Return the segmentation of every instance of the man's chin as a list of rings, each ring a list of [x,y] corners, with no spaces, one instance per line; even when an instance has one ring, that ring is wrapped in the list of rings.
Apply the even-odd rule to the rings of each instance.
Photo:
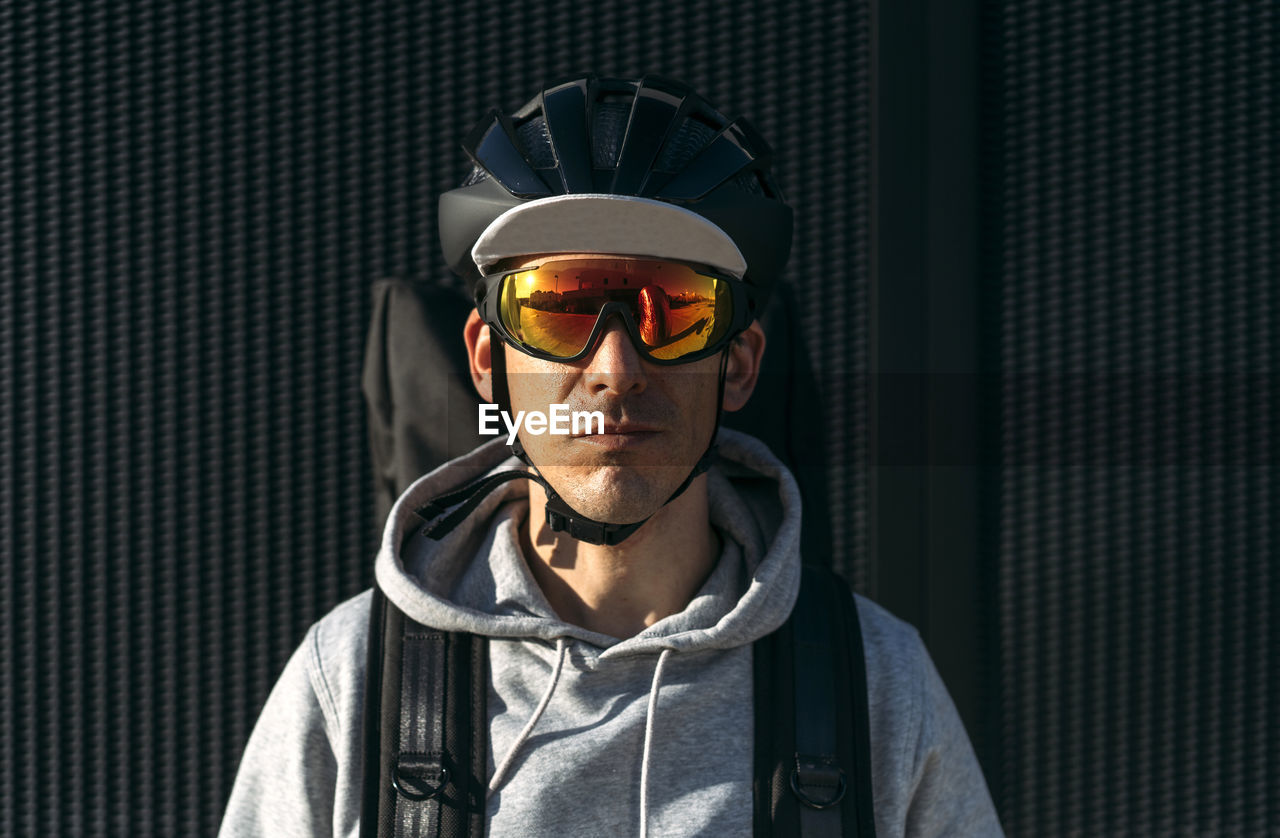
[[[609,523],[624,524],[646,519],[661,508],[687,474],[689,469],[678,466],[617,466],[573,467],[545,468],[543,474],[571,507],[580,513],[595,520]]]

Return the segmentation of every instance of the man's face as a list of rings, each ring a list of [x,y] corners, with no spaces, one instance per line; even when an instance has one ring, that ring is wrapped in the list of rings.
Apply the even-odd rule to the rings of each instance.
[[[605,323],[603,335],[592,352],[579,361],[566,363],[537,359],[508,347],[505,351],[512,411],[538,411],[549,415],[552,404],[566,404],[570,411],[600,411],[605,417],[603,434],[533,434],[522,429],[520,438],[532,462],[571,507],[594,519],[612,523],[626,523],[646,518],[661,507],[685,478],[707,448],[715,427],[721,358],[719,354],[683,365],[653,365],[637,353],[621,320],[615,316]],[[726,409],[740,408],[753,388],[764,336],[755,323],[749,333],[731,349],[730,379],[726,381]],[[474,313],[467,329],[474,378],[488,365],[487,329]],[[489,395],[482,375],[476,378],[483,397]],[[510,266],[514,269],[540,261],[532,258]]]

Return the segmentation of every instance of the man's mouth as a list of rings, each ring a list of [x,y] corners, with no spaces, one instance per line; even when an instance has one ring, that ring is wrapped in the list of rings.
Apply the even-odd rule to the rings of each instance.
[[[589,443],[612,450],[618,450],[641,445],[658,437],[662,430],[656,426],[636,423],[606,423],[603,433],[579,434],[574,435],[575,440]]]

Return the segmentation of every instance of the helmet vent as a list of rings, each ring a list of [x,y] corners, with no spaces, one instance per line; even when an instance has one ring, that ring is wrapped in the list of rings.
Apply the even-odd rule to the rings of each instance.
[[[617,166],[631,111],[631,95],[610,91],[597,98],[591,132],[593,167],[605,171]],[[654,171],[667,174],[679,173],[724,128],[697,109],[687,114],[671,138],[663,147],[654,165]],[[545,121],[541,113],[536,113],[516,125],[516,138],[526,158],[535,169],[553,169],[556,163]],[[734,178],[735,184],[751,194],[764,194],[757,172],[745,172]],[[468,186],[489,178],[482,168],[475,166],[462,185]]]
[[[630,111],[630,103],[623,103],[621,94],[611,94],[601,98],[595,109],[592,130],[592,154],[594,167],[598,169],[610,169],[615,167],[620,153]]]

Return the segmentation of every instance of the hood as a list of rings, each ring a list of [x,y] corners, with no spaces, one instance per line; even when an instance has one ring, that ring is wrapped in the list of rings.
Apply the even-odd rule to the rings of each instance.
[[[489,494],[469,516],[439,542],[423,537],[414,509],[483,475],[525,468],[500,437],[420,478],[400,496],[389,517],[375,566],[376,580],[390,601],[415,621],[443,630],[467,632],[497,638],[576,639],[602,648],[601,658],[657,653],[734,648],[751,642],[781,626],[790,612],[799,589],[801,504],[798,488],[791,474],[760,440],[722,427],[717,438],[718,459],[708,472],[710,519],[721,535],[724,548],[709,578],[683,611],[662,619],[635,636],[620,640],[566,623],[554,613],[533,578],[520,550],[518,532],[529,511],[527,480],[511,480]]]

